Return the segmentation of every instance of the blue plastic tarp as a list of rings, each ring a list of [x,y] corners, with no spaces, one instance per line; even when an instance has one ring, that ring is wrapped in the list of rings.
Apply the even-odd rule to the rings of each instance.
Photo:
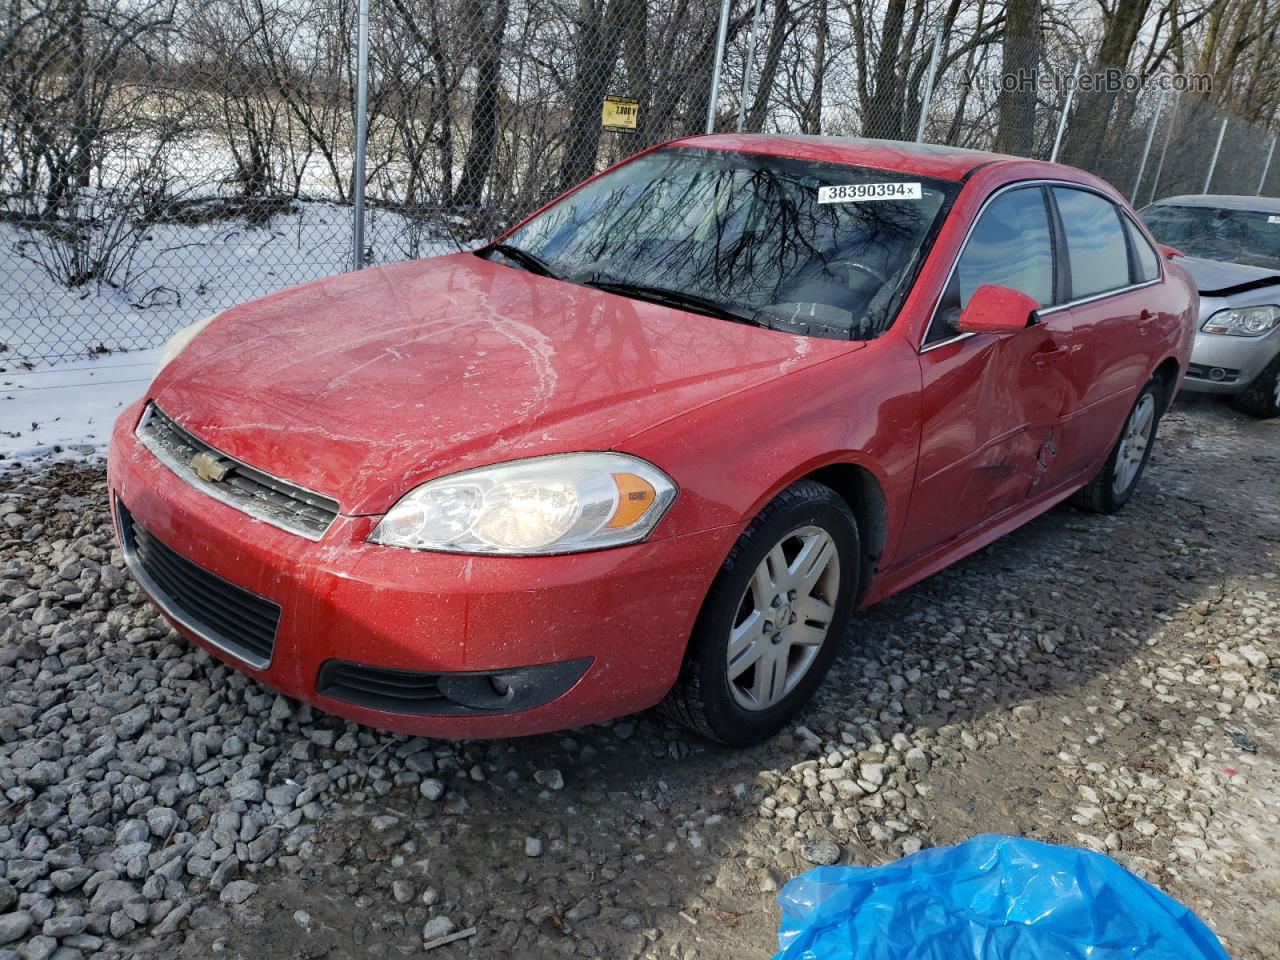
[[[778,897],[783,913],[776,960],[1194,960],[1229,960],[1218,939],[1196,915],[1106,856],[1080,849],[1013,837],[980,836],[954,847],[928,849],[878,868],[822,867],[807,871],[786,884]]]

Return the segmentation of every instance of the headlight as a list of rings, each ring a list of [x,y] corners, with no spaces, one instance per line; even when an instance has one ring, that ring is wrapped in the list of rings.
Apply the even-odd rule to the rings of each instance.
[[[576,453],[527,459],[473,470],[431,481],[406,494],[383,518],[369,537],[370,542],[417,549],[462,553],[524,555],[557,554],[591,550],[638,542],[648,536],[674,499],[677,487],[661,470],[638,458],[618,453]]]
[[[206,327],[219,316],[220,311],[205,318],[180,329],[166,342],[157,367],[154,376],[158,376],[165,367],[180,354],[183,349]]]
[[[1280,307],[1273,305],[1222,309],[1209,317],[1202,326],[1202,330],[1208,333],[1248,337],[1262,336],[1274,328],[1280,320]]]

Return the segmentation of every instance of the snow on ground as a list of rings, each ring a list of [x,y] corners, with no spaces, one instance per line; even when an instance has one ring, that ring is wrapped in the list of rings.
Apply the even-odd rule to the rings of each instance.
[[[99,345],[113,352],[140,350],[160,345],[176,330],[209,314],[283,288],[350,269],[352,225],[350,207],[326,202],[298,202],[292,212],[278,214],[261,226],[233,219],[197,224],[163,224],[151,228],[140,244],[128,274],[116,288],[105,284],[69,288],[52,279],[39,261],[49,259],[29,233],[0,222],[0,370],[87,360]],[[440,237],[440,231],[388,211],[371,209],[367,234],[375,264],[454,251],[457,245]]]
[[[156,369],[161,347],[142,351],[117,353],[49,368],[0,373],[0,463],[49,455],[84,457],[104,454],[112,423],[122,408],[142,394]]]
[[[350,269],[351,219],[349,207],[323,202],[302,202],[259,227],[235,220],[198,224],[166,224],[152,228],[138,250],[127,286],[68,289],[52,280],[37,262],[27,234],[12,225],[0,223],[0,462],[43,456],[90,456],[103,453],[117,412],[142,393],[154,372],[161,346],[174,331],[209,314],[277,290]],[[426,256],[455,251],[457,246],[424,225],[376,208],[369,213],[368,236],[374,263],[398,261],[413,253]]]

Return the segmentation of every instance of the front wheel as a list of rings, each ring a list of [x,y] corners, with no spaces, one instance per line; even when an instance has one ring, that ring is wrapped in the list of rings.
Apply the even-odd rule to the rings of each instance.
[[[1163,392],[1156,380],[1151,380],[1140,391],[1122,430],[1104,465],[1094,479],[1076,494],[1072,501],[1078,506],[1099,513],[1114,513],[1120,510],[1130,499],[1137,487],[1154,445],[1160,417],[1163,411]]]
[[[829,669],[846,626],[858,586],[860,543],[856,521],[846,502],[832,490],[816,481],[801,480],[776,497],[751,521],[727,557],[709,591],[694,628],[679,677],[663,706],[680,723],[715,741],[736,746],[754,744],[776,733],[810,699]]]
[[[1235,409],[1259,418],[1268,419],[1280,416],[1280,356],[1276,356],[1245,390],[1230,397],[1231,404]]]

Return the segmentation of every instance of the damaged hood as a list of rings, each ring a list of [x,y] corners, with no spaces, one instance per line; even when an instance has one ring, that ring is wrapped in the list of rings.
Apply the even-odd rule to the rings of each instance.
[[[1280,272],[1265,267],[1185,256],[1181,256],[1176,259],[1190,274],[1201,295],[1222,296],[1273,284],[1280,284]]]
[[[347,274],[307,284],[231,309],[207,327],[156,379],[151,398],[164,412],[211,445],[261,470],[337,499],[346,514],[382,513],[410,488],[437,476],[480,465],[531,456],[615,447],[642,430],[714,401],[864,345],[856,342],[827,340],[775,332],[651,304],[532,274],[464,253]]]

